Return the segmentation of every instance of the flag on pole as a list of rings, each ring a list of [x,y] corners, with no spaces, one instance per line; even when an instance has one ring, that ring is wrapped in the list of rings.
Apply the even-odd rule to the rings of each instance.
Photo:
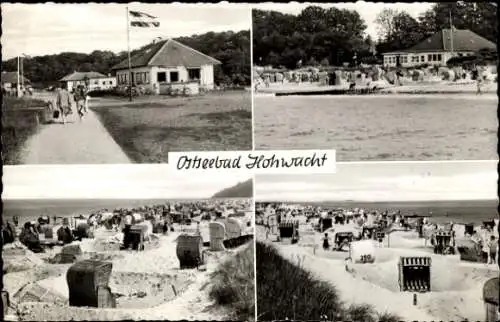
[[[144,28],[153,27],[159,27],[161,22],[157,21],[157,17],[142,12],[129,10],[129,14],[131,18],[130,21],[130,26],[133,27],[140,27]]]

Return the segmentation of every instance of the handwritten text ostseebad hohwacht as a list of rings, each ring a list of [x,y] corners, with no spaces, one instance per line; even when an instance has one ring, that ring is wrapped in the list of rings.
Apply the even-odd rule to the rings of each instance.
[[[169,164],[173,170],[180,171],[194,171],[198,170],[207,171],[245,171],[257,173],[334,173],[336,169],[335,164],[336,161],[335,150],[284,150],[280,151],[233,151],[211,152],[175,152],[169,153]]]

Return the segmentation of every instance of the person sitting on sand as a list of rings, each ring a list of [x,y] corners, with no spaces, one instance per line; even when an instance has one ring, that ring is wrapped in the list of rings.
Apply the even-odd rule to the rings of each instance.
[[[326,233],[324,234],[323,243],[323,248],[324,250],[328,250],[329,248],[329,240],[328,233]]]
[[[69,219],[67,218],[63,218],[62,226],[57,230],[57,235],[58,241],[62,242],[64,244],[68,244],[72,242],[73,242],[74,238],[72,231],[69,226]]]
[[[2,223],[2,242],[4,245],[9,243],[13,243],[15,239],[15,229],[9,221],[3,220]]]
[[[495,264],[497,260],[498,247],[498,243],[495,236],[493,234],[490,238],[489,245],[489,258],[488,263],[491,264]]]
[[[41,249],[40,241],[37,234],[36,234],[34,230],[34,226],[29,222],[28,222],[26,223],[25,223],[24,227],[19,236],[19,240],[30,250],[36,253],[44,252],[43,251],[42,247]]]

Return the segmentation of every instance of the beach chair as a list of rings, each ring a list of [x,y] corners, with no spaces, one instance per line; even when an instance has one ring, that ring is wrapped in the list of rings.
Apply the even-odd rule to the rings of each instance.
[[[220,251],[225,250],[224,242],[225,234],[226,234],[225,227],[223,223],[215,222],[210,222],[209,225],[210,250],[215,251]]]
[[[365,240],[354,241],[349,244],[349,257],[353,263],[359,263],[363,264],[368,263],[375,263],[375,246],[374,241],[367,239]]]
[[[2,290],[1,293],[3,309],[3,315],[4,317],[7,316],[8,312],[8,309],[10,305],[10,301],[9,294],[7,291]]]
[[[386,233],[384,231],[380,230],[376,230],[373,235],[374,239],[375,240],[379,242],[380,243],[382,243],[385,238]]]
[[[400,291],[405,292],[407,291],[412,292],[431,292],[431,257],[400,257],[400,260],[398,264],[399,274],[398,280],[400,288]]]
[[[88,260],[83,260],[72,265],[68,270],[66,276],[69,292],[69,302],[70,306],[82,307],[83,306],[103,308],[113,305],[113,299],[109,299],[113,296],[108,286],[113,266],[111,262]]]
[[[294,243],[298,242],[299,237],[298,233],[299,223],[298,221],[287,221],[279,223],[278,227],[279,233],[279,240],[281,240],[285,238],[290,238],[292,243]]]
[[[472,262],[485,262],[485,259],[482,254],[481,247],[477,244],[470,240],[462,240],[458,246],[457,245],[457,250],[460,255],[460,260]]]
[[[199,268],[199,266],[204,265],[205,261],[203,249],[203,241],[201,235],[193,235],[181,234],[177,240],[176,253],[179,260],[181,269],[192,268]]]
[[[374,239],[375,236],[374,235],[375,227],[363,227],[362,230],[361,237],[362,239],[366,237],[364,236],[367,236],[367,239]]]
[[[322,232],[323,232],[332,227],[333,227],[333,222],[332,218],[320,218],[319,221],[319,231]]]
[[[339,233],[335,233],[334,240],[334,250],[338,251],[342,251],[345,246],[349,247],[349,244],[353,241],[354,237],[354,236],[353,232],[337,232]]]
[[[498,276],[489,280],[484,284],[483,289],[483,300],[485,304],[485,322],[494,322],[498,321],[499,309],[499,284],[500,282]]]
[[[132,246],[132,250],[142,251],[146,248],[144,242],[147,229],[147,226],[143,225],[132,225],[129,232],[130,243]]]
[[[86,223],[79,223],[74,231],[74,233],[75,239],[80,240],[81,240],[84,238],[89,238],[90,232],[90,226]]]
[[[435,235],[435,240],[436,242],[434,246],[434,253],[444,255],[455,254],[455,251],[453,245],[452,246],[453,232],[451,231],[446,231],[442,230],[444,231],[437,231]]]

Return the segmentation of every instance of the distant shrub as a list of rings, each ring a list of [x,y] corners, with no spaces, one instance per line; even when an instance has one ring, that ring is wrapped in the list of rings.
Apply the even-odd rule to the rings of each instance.
[[[116,93],[115,89],[108,89],[106,90],[93,90],[88,93],[89,96],[92,97],[100,97],[116,95]]]
[[[4,164],[11,165],[19,164],[21,161],[21,152],[25,143],[30,137],[36,133],[38,129],[38,125],[35,121],[33,114],[39,112],[27,110],[25,108],[36,107],[45,107],[47,102],[37,99],[33,99],[26,97],[19,98],[15,97],[5,96],[2,99],[2,157]]]

